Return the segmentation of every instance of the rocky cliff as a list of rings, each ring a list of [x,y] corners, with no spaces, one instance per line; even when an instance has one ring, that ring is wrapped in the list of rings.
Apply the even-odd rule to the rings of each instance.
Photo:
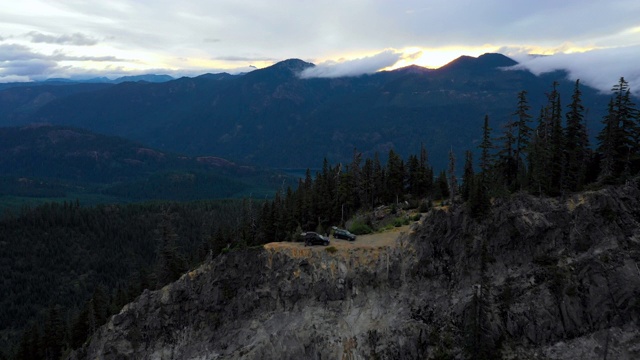
[[[228,253],[211,260],[161,290],[145,292],[102,327],[83,348],[70,355],[74,359],[410,359],[440,358],[571,359],[640,359],[640,191],[635,183],[624,186],[579,194],[565,199],[537,198],[522,194],[495,201],[490,214],[480,220],[470,218],[464,206],[429,211],[391,246],[361,247],[331,251],[324,247],[274,246]]]

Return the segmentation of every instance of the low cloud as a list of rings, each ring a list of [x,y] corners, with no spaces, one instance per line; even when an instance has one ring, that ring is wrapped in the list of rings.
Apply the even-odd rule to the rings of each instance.
[[[67,55],[62,52],[56,52],[51,55],[47,55],[35,52],[28,47],[17,44],[0,44],[0,82],[43,80],[49,77],[71,77],[80,73],[87,72],[93,72],[93,78],[98,71],[81,70],[75,67],[69,66],[60,66],[59,61],[82,61],[105,62],[115,62],[132,61],[120,59],[112,56],[91,57],[93,56],[71,56]]]
[[[114,56],[70,56],[65,54],[61,52],[55,52],[51,56],[47,56],[47,58],[57,61],[81,61],[104,62],[135,62],[134,60],[128,59],[124,59],[118,58]]]
[[[0,68],[0,76],[7,76],[12,75],[32,77],[33,74],[46,74],[48,73],[57,66],[56,62],[43,59],[27,59],[23,60],[16,60],[3,64]]]
[[[403,54],[392,50],[388,50],[372,56],[339,62],[333,61],[329,61],[318,64],[314,67],[306,69],[300,74],[300,78],[331,78],[351,76],[356,76],[373,73],[380,70],[393,65],[402,58]]]
[[[558,70],[563,70],[567,71],[569,79],[574,80],[580,79],[583,84],[593,87],[605,93],[609,92],[622,76],[629,82],[631,89],[636,95],[640,95],[640,58],[640,46],[624,47],[593,50],[584,52],[566,54],[562,53],[548,56],[534,56],[526,55],[522,52],[511,50],[502,52],[520,62],[513,69],[526,69],[537,75]]]
[[[12,75],[4,76],[0,75],[0,83],[20,82],[30,82],[31,80],[28,76],[24,76]]]
[[[236,62],[234,61],[246,62],[267,61],[277,61],[277,59],[269,57],[253,56],[218,56],[213,58],[214,60],[229,61]]]
[[[97,44],[97,40],[85,35],[80,33],[66,34],[58,36],[49,35],[33,31],[26,34],[31,38],[31,42],[36,43],[43,43],[65,45],[88,46]]]

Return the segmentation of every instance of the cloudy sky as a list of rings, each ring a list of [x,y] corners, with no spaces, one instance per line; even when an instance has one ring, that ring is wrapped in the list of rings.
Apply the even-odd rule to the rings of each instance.
[[[340,0],[188,0],[21,0],[8,2],[0,8],[0,82],[40,80],[53,77],[84,78],[99,76],[115,77],[146,73],[161,73],[176,76],[191,76],[209,72],[241,72],[263,67],[288,58],[298,58],[318,64],[317,76],[355,75],[414,64],[429,67],[438,67],[461,55],[477,56],[486,52],[500,52],[513,58],[532,71],[538,73],[560,68],[568,70],[571,77],[603,89],[609,89],[621,75],[640,88],[640,0]],[[530,57],[526,54],[551,55],[544,57]]]

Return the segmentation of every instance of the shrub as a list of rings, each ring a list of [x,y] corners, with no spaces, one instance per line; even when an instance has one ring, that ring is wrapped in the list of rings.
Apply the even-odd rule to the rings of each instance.
[[[419,221],[421,218],[421,214],[419,213],[417,214],[415,214],[412,219],[414,221]]]
[[[373,229],[366,224],[361,222],[354,222],[348,230],[352,233],[356,235],[360,235],[369,234],[373,232]]]
[[[420,213],[424,213],[429,211],[431,208],[431,201],[429,200],[425,200],[421,202],[418,208],[418,210]]]
[[[332,254],[338,251],[334,246],[330,246],[325,249],[325,250],[330,253]]]

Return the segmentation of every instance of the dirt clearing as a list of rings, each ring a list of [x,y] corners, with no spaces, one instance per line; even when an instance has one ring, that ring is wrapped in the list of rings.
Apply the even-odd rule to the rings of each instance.
[[[355,241],[351,241],[339,239],[330,238],[331,243],[328,245],[334,247],[339,250],[347,250],[357,248],[368,248],[391,247],[395,247],[397,238],[403,233],[408,234],[411,230],[411,225],[406,225],[399,227],[394,227],[393,229],[382,232],[364,235],[359,235]],[[304,242],[274,242],[264,245],[264,249],[302,248],[305,248]],[[309,248],[322,250],[326,248],[325,246],[317,245],[308,247]]]

